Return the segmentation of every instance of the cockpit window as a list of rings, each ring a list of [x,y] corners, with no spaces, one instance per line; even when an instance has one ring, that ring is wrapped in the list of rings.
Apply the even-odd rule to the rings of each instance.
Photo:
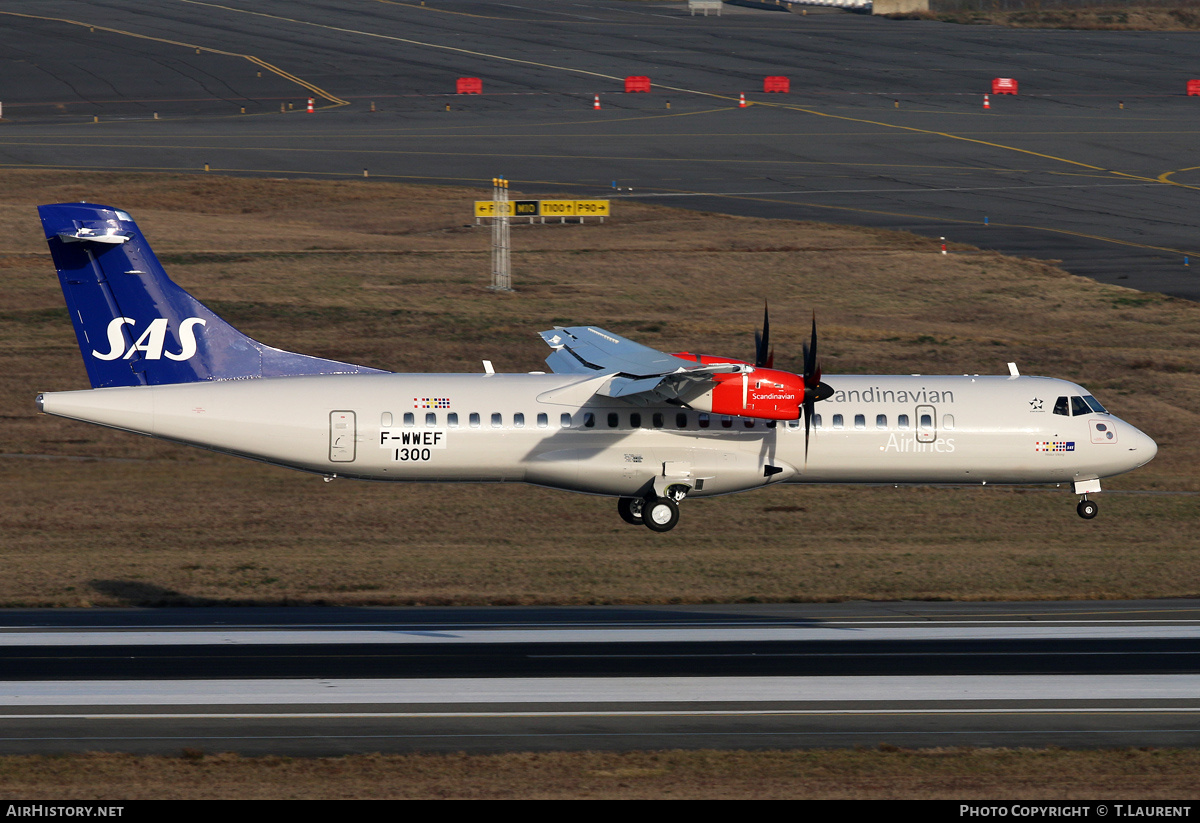
[[[1053,413],[1058,415],[1069,416],[1070,412],[1069,411],[1068,396],[1061,396],[1057,398],[1053,411]]]
[[[1083,397],[1084,402],[1090,407],[1093,412],[1100,413],[1107,413],[1106,409],[1092,396],[1088,395]]]
[[[1072,396],[1071,399],[1072,415],[1074,416],[1090,414],[1091,410],[1085,402],[1083,397],[1079,396]]]

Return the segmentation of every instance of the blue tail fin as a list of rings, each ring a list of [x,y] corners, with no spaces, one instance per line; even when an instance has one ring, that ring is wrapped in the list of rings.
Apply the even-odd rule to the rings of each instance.
[[[131,217],[123,211],[86,202],[38,206],[39,213],[93,388],[300,375],[351,373],[382,373],[378,370],[274,349],[243,335],[173,282],[161,266]]]

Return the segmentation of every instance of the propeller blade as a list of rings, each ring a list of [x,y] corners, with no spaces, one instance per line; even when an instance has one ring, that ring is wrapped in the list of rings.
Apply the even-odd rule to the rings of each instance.
[[[803,405],[803,410],[805,433],[805,465],[807,465],[807,460],[808,456],[812,414],[812,403],[806,399]]]
[[[764,315],[761,333],[756,330],[755,335],[756,356],[755,361],[755,367],[773,368],[773,352],[770,348],[769,339],[770,334],[768,305],[764,302]]]
[[[815,402],[829,398],[835,392],[830,386],[821,382],[821,371],[817,358],[817,334],[815,316],[814,311],[812,321],[811,344],[803,344],[804,370],[802,377],[804,383],[803,412],[805,423],[805,463],[807,463],[811,425],[811,420],[814,413]]]
[[[812,320],[811,343],[811,348],[808,346],[804,346],[804,357],[805,361],[804,368],[804,376],[806,380],[811,376],[818,373],[817,358],[817,331],[814,311]]]

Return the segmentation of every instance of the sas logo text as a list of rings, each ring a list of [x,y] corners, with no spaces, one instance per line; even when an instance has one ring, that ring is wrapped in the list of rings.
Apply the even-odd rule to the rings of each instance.
[[[117,317],[110,322],[107,328],[109,350],[106,354],[95,350],[91,352],[92,356],[100,360],[111,361],[123,357],[127,359],[132,358],[135,352],[142,352],[147,360],[159,360],[165,355],[169,359],[177,361],[186,361],[196,354],[197,345],[194,327],[206,325],[206,320],[192,316],[179,323],[178,338],[181,348],[179,352],[164,351],[169,321],[165,318],[154,319],[142,334],[130,346],[126,347],[127,338],[123,326],[127,325],[136,326],[136,320],[126,317]]]

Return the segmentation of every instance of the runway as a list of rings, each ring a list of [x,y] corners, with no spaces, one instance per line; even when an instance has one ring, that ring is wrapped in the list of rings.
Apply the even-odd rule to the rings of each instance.
[[[683,4],[480,2],[447,0],[433,5],[352,0],[306,7],[284,2],[91,2],[53,0],[22,16],[7,15],[0,37],[16,82],[5,93],[0,159],[2,166],[199,172],[361,178],[483,187],[499,174],[528,196],[576,195],[641,200],[694,209],[896,228],[1012,253],[1062,261],[1066,269],[1110,283],[1200,299],[1190,262],[1200,250],[1197,242],[1195,138],[1200,131],[1200,103],[1184,94],[1187,66],[1196,64],[1200,49],[1193,34],[1014,30],[880,19],[854,14],[793,14],[728,6],[721,17],[691,17]],[[982,99],[996,76],[1019,79],[1020,94]],[[623,93],[625,76],[650,76],[651,93]],[[480,77],[483,95],[455,95],[456,79]],[[764,93],[765,76],[789,76],[790,94]]]
[[[0,753],[96,750],[175,753],[184,749],[308,755],[371,751],[497,751],[514,750],[872,746],[1192,746],[1200,740],[1200,601],[1112,603],[982,604],[918,603],[669,608],[489,609],[206,609],[69,612],[24,611],[4,614],[0,642]]]

